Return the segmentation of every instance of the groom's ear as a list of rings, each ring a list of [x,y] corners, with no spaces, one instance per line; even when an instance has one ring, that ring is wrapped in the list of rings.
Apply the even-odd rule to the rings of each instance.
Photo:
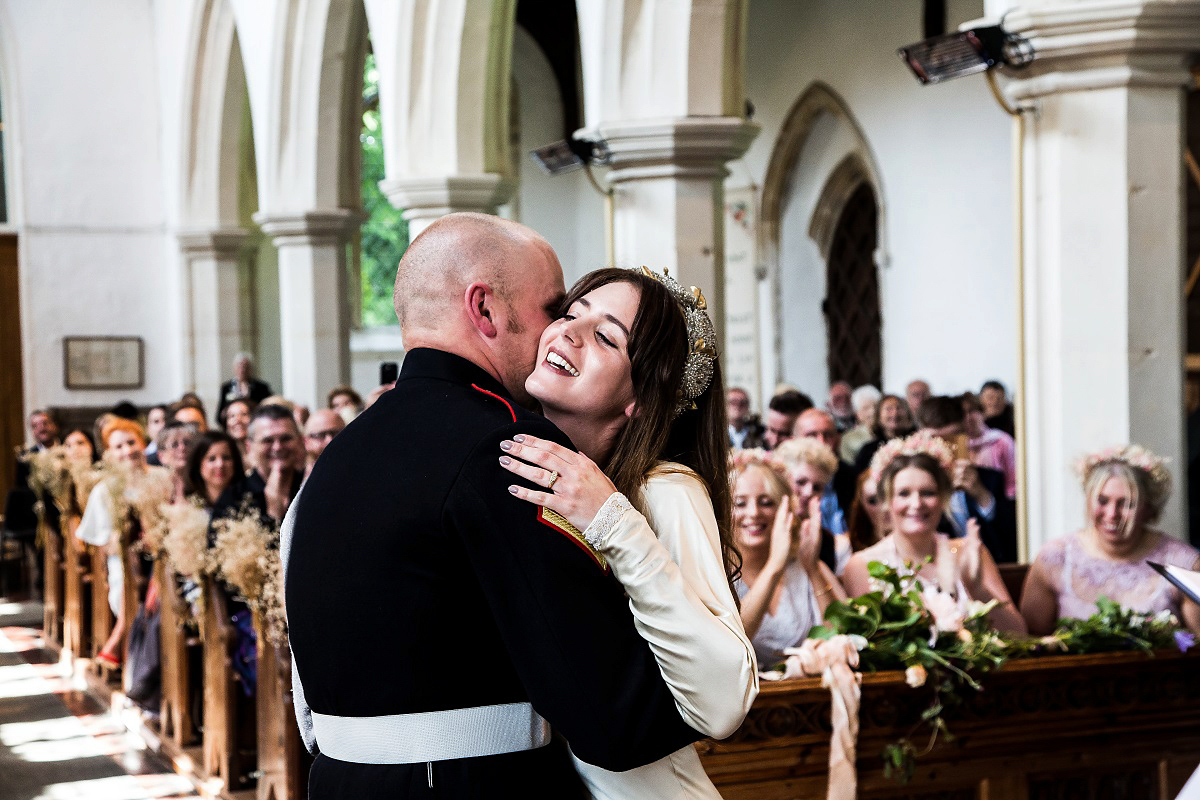
[[[468,318],[472,326],[488,339],[497,336],[498,329],[495,317],[495,308],[496,296],[488,284],[481,282],[474,282],[467,287],[464,293],[464,301]]]

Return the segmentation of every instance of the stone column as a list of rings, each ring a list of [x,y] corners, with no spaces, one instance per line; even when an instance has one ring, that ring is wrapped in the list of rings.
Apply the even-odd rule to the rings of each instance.
[[[247,232],[240,228],[233,227],[210,230],[183,231],[177,237],[188,265],[190,326],[192,372],[189,381],[191,388],[199,394],[211,414],[215,414],[220,386],[231,374],[233,357],[245,347],[246,323],[241,314],[241,261],[248,238]]]
[[[379,186],[392,204],[403,211],[403,215],[408,222],[410,241],[436,219],[452,212],[467,211],[494,214],[499,206],[506,202],[516,188],[514,183],[498,174],[485,173],[474,175],[456,175],[432,177],[417,177],[381,180]]]
[[[615,192],[615,265],[626,267],[647,266],[658,271],[667,268],[682,283],[702,288],[719,335],[724,341],[724,179],[728,173],[726,163],[743,155],[760,128],[738,117],[686,117],[682,118],[601,123],[596,130],[611,152],[611,168],[607,177]]]
[[[1183,389],[1184,326],[1183,281],[1183,92],[1189,60],[1200,48],[1200,2],[1196,0],[1115,3],[1090,0],[1013,10],[1004,27],[1029,38],[1038,56],[1033,65],[1013,74],[1006,91],[1014,102],[1034,106],[1026,118],[1025,157],[1026,350],[1025,355],[1028,467],[1029,557],[1035,555],[1044,541],[1084,525],[1084,500],[1071,465],[1083,453],[1109,445],[1135,441],[1170,459],[1176,494],[1159,524],[1164,531],[1186,538],[1184,496],[1186,453]]]
[[[279,287],[281,311],[282,392],[289,400],[315,407],[322,405],[326,394],[333,386],[349,382],[349,304],[346,292],[346,240],[359,223],[358,215],[346,208],[288,214],[256,214],[254,218],[265,234],[271,237],[278,250]]]

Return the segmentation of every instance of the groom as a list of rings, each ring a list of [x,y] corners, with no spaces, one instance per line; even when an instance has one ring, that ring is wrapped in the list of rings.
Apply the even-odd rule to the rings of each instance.
[[[571,445],[551,423],[525,410],[524,381],[535,365],[538,339],[565,295],[561,268],[551,246],[527,227],[485,214],[452,214],[434,223],[411,243],[398,268],[394,301],[408,351],[397,384],[329,444],[292,508],[285,598],[295,665],[310,707],[318,754],[310,775],[310,798],[567,798],[587,796],[571,765],[563,738],[581,760],[614,771],[650,763],[699,738],[680,718],[648,645],[637,635],[622,589],[569,534],[549,524],[507,490],[513,477],[499,466],[500,442],[521,432]]]

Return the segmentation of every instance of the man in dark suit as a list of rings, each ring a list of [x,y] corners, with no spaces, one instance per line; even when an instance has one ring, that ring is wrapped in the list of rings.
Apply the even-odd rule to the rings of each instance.
[[[682,721],[647,644],[638,637],[621,588],[579,540],[509,493],[512,476],[499,465],[500,442],[528,433],[570,446],[569,440],[548,421],[521,408],[529,400],[523,384],[535,364],[538,338],[565,295],[561,268],[549,244],[525,226],[481,214],[452,214],[434,223],[411,243],[399,265],[395,293],[397,313],[408,350],[397,384],[335,437],[318,460],[284,524],[286,600],[295,667],[311,713],[317,754],[310,776],[310,798],[586,798],[559,733],[581,761],[620,771],[657,760],[700,737]]]
[[[918,414],[919,427],[947,441],[956,452],[957,459],[951,477],[955,487],[941,528],[956,536],[964,535],[968,519],[975,519],[979,524],[981,538],[996,563],[1012,563],[1018,559],[1015,503],[1007,498],[1004,475],[1000,471],[971,464],[967,450],[963,406],[958,399],[946,396],[934,396],[925,399]]]
[[[272,395],[272,390],[268,384],[254,377],[253,362],[250,354],[243,352],[235,356],[233,363],[234,378],[221,385],[216,422],[224,427],[224,412],[227,405],[235,399],[248,398],[256,404]]]

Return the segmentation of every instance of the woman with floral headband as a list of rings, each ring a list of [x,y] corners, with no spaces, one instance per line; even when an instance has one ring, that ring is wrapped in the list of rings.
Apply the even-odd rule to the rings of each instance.
[[[1132,445],[1089,454],[1079,465],[1087,506],[1085,526],[1079,531],[1046,543],[1029,570],[1021,597],[1021,610],[1033,634],[1049,634],[1061,618],[1086,618],[1097,611],[1096,600],[1102,595],[1125,607],[1144,613],[1171,612],[1192,631],[1200,634],[1200,608],[1146,564],[1146,560],[1194,570],[1200,568],[1200,551],[1151,527],[1156,522],[1171,492],[1171,478],[1162,460],[1143,447]]]
[[[960,538],[951,538],[937,530],[953,489],[950,473],[955,457],[945,441],[926,433],[919,432],[903,439],[895,439],[880,448],[871,462],[871,472],[879,494],[889,513],[892,531],[877,543],[853,555],[845,567],[843,582],[849,595],[856,596],[872,590],[867,566],[872,562],[881,562],[896,568],[912,565],[928,592],[952,596],[959,612],[965,616],[972,601],[983,603],[995,600],[997,604],[989,614],[991,624],[1000,631],[1025,633],[1025,623],[1008,593],[995,563],[980,539],[978,524],[971,519],[966,535]]]
[[[574,527],[625,588],[639,633],[648,641],[684,720],[702,734],[724,739],[739,726],[759,690],[753,648],[744,631],[731,585],[740,562],[732,545],[724,391],[713,345],[716,337],[699,290],[689,291],[669,277],[612,268],[589,273],[569,291],[563,316],[548,327],[541,338],[537,363],[525,386],[545,413],[580,448],[577,453],[528,435],[503,443],[502,465],[543,489],[510,488],[517,497],[533,502]],[[690,745],[654,763],[624,772],[609,772],[576,760],[576,766],[593,796],[603,798],[720,798]]]

